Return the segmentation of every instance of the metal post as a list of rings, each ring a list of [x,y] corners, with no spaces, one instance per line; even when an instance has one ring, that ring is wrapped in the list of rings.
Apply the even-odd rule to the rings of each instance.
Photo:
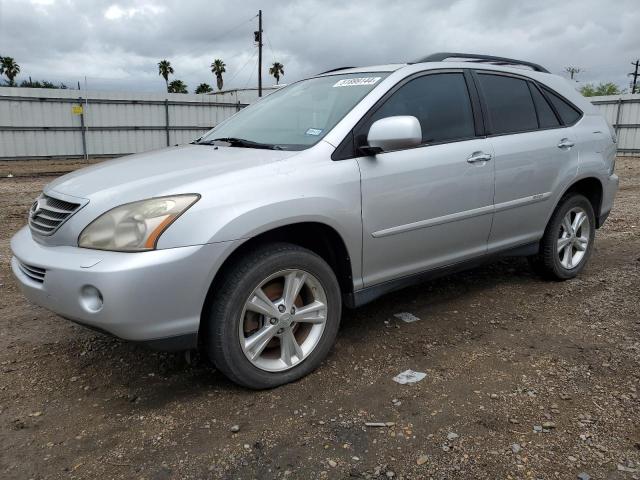
[[[170,146],[170,131],[169,126],[170,128],[169,108],[168,99],[165,99],[165,122],[166,138],[166,142],[167,146]]]
[[[83,152],[83,159],[88,160],[87,148],[86,139],[86,134],[84,116],[84,107],[80,115],[81,129],[82,140]],[[83,98],[79,96],[78,100],[81,107],[83,106]]]
[[[258,94],[260,98],[262,95],[262,48],[263,44],[262,33],[262,10],[259,10],[258,43],[258,50],[259,48],[258,57]]]
[[[621,96],[618,100],[617,104],[617,108],[616,119],[614,126],[616,137],[619,137],[619,132],[620,126],[619,128],[621,117],[621,115],[623,103]]]

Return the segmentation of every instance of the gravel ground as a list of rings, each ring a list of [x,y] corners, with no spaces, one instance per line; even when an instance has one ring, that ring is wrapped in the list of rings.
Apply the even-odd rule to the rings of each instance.
[[[296,383],[269,391],[253,392],[236,387],[205,363],[187,363],[183,355],[156,353],[79,327],[25,301],[9,273],[9,237],[25,222],[25,211],[46,182],[70,164],[43,163],[36,167],[0,164],[0,171],[15,177],[0,179],[0,479],[53,478],[266,478],[435,478],[548,478],[639,479],[640,469],[640,158],[618,160],[621,187],[612,216],[599,233],[590,265],[578,279],[562,283],[545,282],[532,275],[524,259],[511,259],[391,294],[363,308],[345,313],[338,342],[322,368]],[[391,378],[408,368],[428,374],[415,385],[397,385]],[[406,324],[393,315],[408,311],[421,320]],[[383,427],[366,426],[366,422],[390,422]]]

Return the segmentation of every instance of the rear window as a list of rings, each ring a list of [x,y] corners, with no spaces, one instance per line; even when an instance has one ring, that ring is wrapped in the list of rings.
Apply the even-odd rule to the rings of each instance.
[[[495,134],[511,133],[534,130],[538,128],[538,123],[532,97],[526,81],[517,78],[499,75],[486,74],[482,73],[478,77],[483,96],[487,106],[490,126],[490,133]]]
[[[530,84],[531,94],[533,98],[538,115],[538,117],[540,128],[551,128],[560,126],[560,123],[558,119],[547,101],[535,85]]]
[[[581,112],[575,108],[570,104],[566,101],[553,92],[547,89],[544,89],[547,96],[560,116],[560,117],[565,125],[571,125],[578,121],[581,116]]]

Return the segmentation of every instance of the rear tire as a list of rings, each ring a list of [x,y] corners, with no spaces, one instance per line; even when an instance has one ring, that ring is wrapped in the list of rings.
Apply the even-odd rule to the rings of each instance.
[[[219,370],[236,383],[252,389],[271,388],[297,380],[316,369],[329,352],[337,335],[341,313],[341,295],[339,285],[333,270],[322,258],[307,249],[288,243],[273,243],[261,247],[241,258],[227,270],[216,284],[205,334],[205,343],[209,357]]]
[[[581,194],[569,194],[561,199],[548,224],[540,244],[539,254],[528,258],[534,271],[547,278],[561,281],[576,277],[583,270],[592,252],[595,239],[595,215],[590,201]]]

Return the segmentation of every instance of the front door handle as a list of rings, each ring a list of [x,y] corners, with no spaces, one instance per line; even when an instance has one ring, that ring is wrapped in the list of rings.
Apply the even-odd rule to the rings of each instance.
[[[467,162],[470,163],[486,162],[492,159],[492,155],[481,151],[478,151],[473,153],[467,158]]]
[[[575,143],[567,138],[563,138],[557,146],[561,149],[569,149],[574,146],[575,146]]]

